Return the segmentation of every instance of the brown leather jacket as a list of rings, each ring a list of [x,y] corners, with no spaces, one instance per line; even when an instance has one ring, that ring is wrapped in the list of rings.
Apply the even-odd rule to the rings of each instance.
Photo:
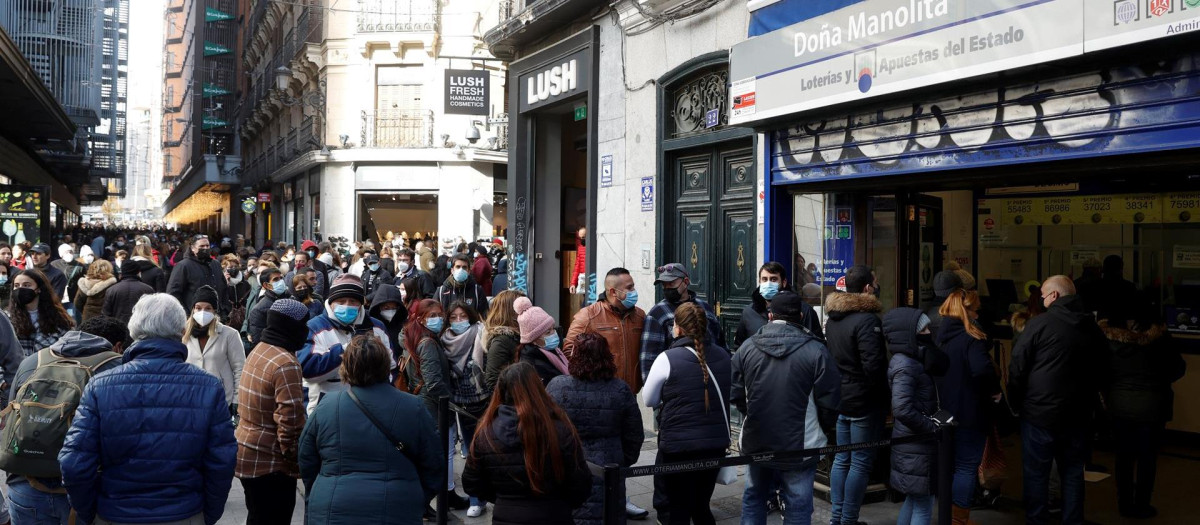
[[[636,307],[631,310],[619,312],[605,301],[599,301],[580,310],[575,316],[567,333],[564,351],[568,357],[573,355],[576,336],[586,332],[597,333],[606,339],[613,354],[617,370],[616,377],[626,382],[635,394],[639,392],[642,385],[639,358],[645,313],[642,309]]]

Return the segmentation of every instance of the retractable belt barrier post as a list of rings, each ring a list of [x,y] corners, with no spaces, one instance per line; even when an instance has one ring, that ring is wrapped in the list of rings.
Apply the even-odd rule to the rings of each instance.
[[[937,493],[936,497],[937,509],[937,525],[952,525],[952,485],[954,454],[954,425],[939,425],[937,432],[938,439],[937,452]]]
[[[449,438],[449,431],[451,418],[449,397],[443,396],[437,399],[438,418],[437,416],[438,429],[443,451],[441,458],[443,464],[447,464],[447,460],[450,451]],[[452,472],[446,472],[447,477],[441,481],[436,500],[437,525],[446,525],[448,521],[448,480],[455,474]]]

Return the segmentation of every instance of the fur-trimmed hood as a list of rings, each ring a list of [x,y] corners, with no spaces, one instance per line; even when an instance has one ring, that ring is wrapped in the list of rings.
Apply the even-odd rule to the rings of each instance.
[[[483,341],[485,348],[492,338],[501,335],[506,335],[514,338],[520,341],[520,335],[518,330],[504,326],[497,326],[485,330],[483,336]]]
[[[854,313],[878,313],[882,311],[882,307],[878,298],[873,296],[859,293],[843,293],[831,294],[825,301],[825,307],[826,311],[830,317],[842,317]]]
[[[1107,320],[1100,320],[1098,323],[1107,338],[1112,342],[1134,344],[1140,346],[1147,346],[1159,340],[1168,333],[1165,325],[1159,324],[1152,325],[1148,330],[1142,331],[1113,327],[1109,325]]]
[[[86,277],[79,279],[78,284],[79,290],[89,297],[94,296],[104,291],[108,288],[114,285],[117,281],[115,277],[110,277],[107,279],[100,281],[93,281]]]

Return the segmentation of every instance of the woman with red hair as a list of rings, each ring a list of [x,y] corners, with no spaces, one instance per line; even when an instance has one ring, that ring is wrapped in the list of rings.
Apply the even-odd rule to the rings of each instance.
[[[564,411],[549,398],[537,372],[529,363],[516,363],[501,371],[491,402],[480,421],[463,476],[464,489],[469,493],[494,504],[493,525],[541,523],[573,523],[572,511],[583,505],[591,491],[592,481],[575,428]]]

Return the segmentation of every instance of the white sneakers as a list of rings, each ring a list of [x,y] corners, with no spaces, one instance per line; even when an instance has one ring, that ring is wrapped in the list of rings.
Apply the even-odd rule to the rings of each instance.
[[[472,518],[476,518],[481,516],[485,512],[486,506],[476,505],[471,505],[467,511],[467,516]]]
[[[626,514],[628,519],[642,520],[648,517],[649,513],[648,511],[639,507],[634,504],[627,498],[625,508]]]

